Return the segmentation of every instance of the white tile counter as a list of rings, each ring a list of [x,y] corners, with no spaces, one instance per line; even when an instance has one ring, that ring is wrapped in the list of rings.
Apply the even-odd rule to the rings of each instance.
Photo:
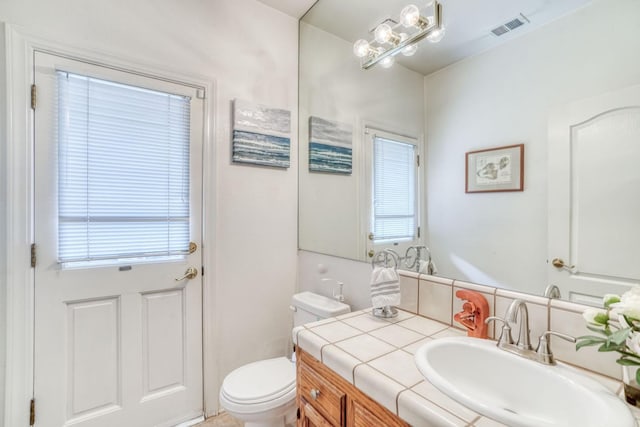
[[[370,310],[363,310],[294,328],[293,334],[298,346],[405,421],[414,426],[493,427],[504,425],[479,414],[458,403],[439,391],[426,380],[416,368],[413,357],[416,349],[429,340],[452,336],[464,336],[464,332],[439,322],[400,310],[398,317],[391,319],[380,319],[372,316]],[[622,387],[620,381],[587,371],[582,371],[618,394]],[[633,408],[636,418],[640,418],[640,412]]]

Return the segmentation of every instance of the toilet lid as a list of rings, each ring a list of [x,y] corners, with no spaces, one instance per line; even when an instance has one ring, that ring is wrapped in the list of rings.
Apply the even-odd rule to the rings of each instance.
[[[228,374],[223,383],[222,390],[227,399],[244,404],[251,404],[274,400],[292,391],[296,385],[296,369],[294,363],[284,357],[263,360],[245,365]]]

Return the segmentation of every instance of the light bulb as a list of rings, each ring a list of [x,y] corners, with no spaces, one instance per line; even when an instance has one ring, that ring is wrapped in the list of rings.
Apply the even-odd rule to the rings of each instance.
[[[383,59],[379,62],[382,67],[385,68],[389,68],[393,65],[395,61],[393,56],[387,56],[387,57]]]
[[[375,31],[375,40],[379,43],[381,44],[389,42],[391,40],[393,32],[391,27],[387,24],[383,23],[378,26]]]
[[[429,27],[433,25],[435,21],[435,20],[434,16],[428,16],[425,18],[426,26],[427,27]]]
[[[361,58],[366,56],[368,55],[370,51],[370,46],[369,44],[366,40],[362,39],[358,39],[354,44],[353,51],[355,55],[356,56]]]
[[[417,45],[415,44],[411,44],[402,49],[402,51],[401,51],[404,56],[411,56],[415,54],[417,50]]]
[[[442,40],[445,34],[445,29],[446,28],[442,27],[439,29],[437,29],[431,32],[427,37],[428,40],[433,43],[437,43]]]
[[[401,24],[405,27],[410,27],[415,26],[419,22],[420,18],[420,14],[419,9],[416,5],[410,4],[402,9],[400,17]]]
[[[412,56],[417,50],[417,45],[414,43],[403,48],[401,51],[404,56]],[[408,35],[407,33],[400,33],[399,35],[401,43],[405,42],[409,36]]]

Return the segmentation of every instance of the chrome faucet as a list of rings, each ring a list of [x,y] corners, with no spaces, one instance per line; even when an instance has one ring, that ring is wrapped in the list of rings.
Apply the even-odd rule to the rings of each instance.
[[[515,323],[517,320],[518,311],[520,314],[520,326],[519,335],[516,343],[516,347],[521,350],[532,350],[532,347],[530,343],[530,333],[528,315],[528,310],[525,302],[520,299],[515,299],[510,305],[505,315],[506,321],[510,323]]]
[[[492,316],[487,318],[485,322],[496,320],[503,322],[502,332],[497,342],[497,346],[504,350],[541,363],[549,365],[556,364],[550,347],[549,336],[554,335],[558,337],[575,343],[576,339],[571,336],[553,331],[545,331],[539,338],[539,342],[535,352],[530,343],[530,335],[528,315],[528,310],[526,304],[523,300],[515,299],[511,304],[507,310],[504,319],[499,317]],[[516,322],[518,312],[520,312],[520,329],[518,339],[515,345],[511,333],[511,328],[510,324]]]

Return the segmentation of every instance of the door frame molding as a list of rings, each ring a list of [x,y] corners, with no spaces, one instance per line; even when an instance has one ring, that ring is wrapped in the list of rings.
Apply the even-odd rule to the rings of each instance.
[[[213,144],[215,130],[216,82],[209,77],[176,71],[161,64],[142,64],[137,60],[126,56],[64,45],[44,39],[10,24],[4,24],[6,66],[6,131],[3,137],[7,141],[5,163],[0,165],[6,172],[6,242],[0,253],[6,252],[6,273],[4,279],[6,286],[6,360],[4,425],[26,426],[29,419],[29,401],[33,397],[34,347],[34,271],[31,267],[30,248],[34,240],[34,163],[33,134],[34,116],[30,104],[30,88],[34,78],[34,51],[41,51],[64,57],[204,89],[202,177],[203,181],[202,208],[202,261],[207,275],[202,277],[203,355],[203,407],[205,416],[218,414],[218,368],[215,351],[217,340],[215,298],[216,290],[215,245],[208,246],[208,242],[215,242],[215,148]]]

